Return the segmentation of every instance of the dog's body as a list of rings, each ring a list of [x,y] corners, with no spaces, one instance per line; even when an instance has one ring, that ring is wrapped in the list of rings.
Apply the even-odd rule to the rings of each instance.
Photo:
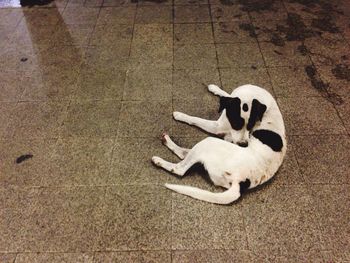
[[[172,141],[168,135],[163,135],[163,141],[165,145],[183,160],[176,164],[170,163],[158,157],[151,158],[154,164],[182,177],[188,169],[197,163],[203,164],[214,184],[229,189],[221,193],[214,193],[188,186],[166,184],[166,187],[180,193],[202,200],[214,203],[223,204],[231,203],[239,198],[243,189],[255,187],[267,181],[276,173],[282,162],[286,152],[286,143],[284,122],[276,101],[267,91],[256,86],[250,85],[240,86],[230,95],[211,84],[209,88],[217,95],[224,96],[220,101],[220,108],[223,112],[218,121],[209,121],[179,113],[174,114],[175,118],[194,125],[214,134],[223,134],[226,141],[217,138],[209,137],[199,142],[191,149],[181,148]],[[248,143],[248,147],[242,147],[230,142],[241,142],[243,138]],[[233,103],[233,106],[228,103]]]

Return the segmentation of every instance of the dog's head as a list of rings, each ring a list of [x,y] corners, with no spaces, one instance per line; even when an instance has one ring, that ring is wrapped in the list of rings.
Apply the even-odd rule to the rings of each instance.
[[[248,145],[249,134],[253,129],[257,122],[262,121],[263,116],[267,108],[268,107],[257,99],[245,96],[241,97],[220,97],[220,103],[219,112],[226,110],[226,116],[232,128],[231,137],[232,142],[244,147]]]

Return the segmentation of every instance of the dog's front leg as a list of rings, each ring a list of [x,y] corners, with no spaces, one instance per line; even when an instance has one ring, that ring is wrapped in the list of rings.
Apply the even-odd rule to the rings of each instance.
[[[188,115],[184,113],[178,112],[174,112],[173,115],[175,120],[176,120],[192,125],[196,126],[209,133],[217,135],[221,135],[225,133],[223,128],[222,128],[220,124],[221,123],[219,120],[215,121],[209,120],[204,119]]]
[[[222,97],[230,97],[230,94],[229,94],[225,91],[221,89],[217,86],[213,84],[209,84],[211,85],[208,85],[208,90],[214,94],[215,95]]]

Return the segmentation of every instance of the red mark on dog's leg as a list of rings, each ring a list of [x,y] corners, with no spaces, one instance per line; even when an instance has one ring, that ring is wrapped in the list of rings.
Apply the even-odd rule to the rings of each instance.
[[[167,141],[165,137],[167,136],[167,133],[165,132],[163,132],[161,136],[161,140],[163,144],[166,144]]]

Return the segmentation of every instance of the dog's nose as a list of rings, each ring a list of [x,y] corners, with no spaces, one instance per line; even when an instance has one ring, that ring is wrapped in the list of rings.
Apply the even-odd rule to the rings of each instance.
[[[238,142],[237,144],[241,147],[247,147],[248,146],[248,142],[244,141],[242,142]]]

